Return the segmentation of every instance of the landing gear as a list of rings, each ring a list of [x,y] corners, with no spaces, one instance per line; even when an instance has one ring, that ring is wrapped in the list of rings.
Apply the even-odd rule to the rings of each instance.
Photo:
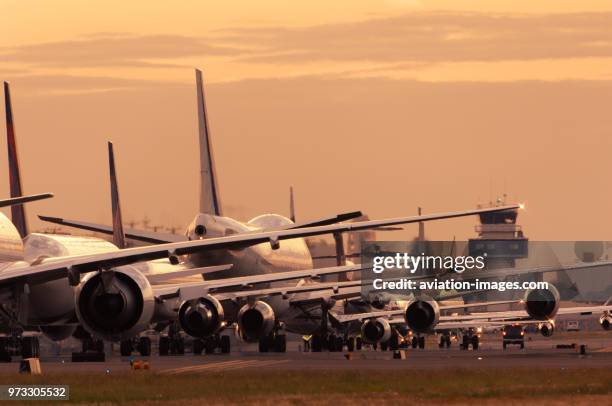
[[[471,345],[473,350],[478,350],[479,346],[479,342],[480,340],[478,335],[476,334],[467,333],[462,336],[462,342],[460,348],[462,350],[468,350],[470,345]]]
[[[104,344],[103,340],[94,338],[80,326],[79,326],[73,335],[73,337],[81,341],[81,352],[72,352],[72,362],[104,362],[105,360]]]
[[[120,353],[122,357],[126,357],[131,355],[133,351],[133,344],[132,340],[124,340],[120,342]]]
[[[21,352],[22,358],[40,358],[40,347],[38,337],[21,337]]]
[[[286,352],[286,335],[279,332],[277,332],[270,335],[263,337],[259,338],[259,352],[277,352],[282,353]]]
[[[425,347],[425,336],[413,336],[411,342],[411,347],[414,349],[418,348],[420,349],[424,349]]]
[[[177,355],[184,355],[185,350],[184,343],[184,339],[178,335],[178,337],[160,336],[159,341],[158,348],[160,356]]]
[[[449,334],[442,334],[441,336],[440,334],[439,347],[440,349],[445,348],[450,348],[451,344],[451,338]]]
[[[184,355],[185,351],[185,346],[184,339],[180,333],[180,328],[177,323],[171,323],[168,328],[168,335],[160,335],[158,347],[159,353],[160,356],[177,355]]]
[[[194,354],[201,354],[203,349],[206,354],[213,354],[218,348],[221,354],[226,354],[230,353],[230,337],[227,335],[219,336],[218,334],[213,336],[195,340],[193,350]]]
[[[148,337],[140,337],[137,348],[141,356],[150,356],[151,354],[151,339]]]

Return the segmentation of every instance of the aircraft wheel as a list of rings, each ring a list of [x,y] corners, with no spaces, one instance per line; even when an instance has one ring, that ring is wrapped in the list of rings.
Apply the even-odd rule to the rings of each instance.
[[[311,351],[314,352],[321,352],[322,350],[322,337],[318,334],[314,334],[311,338]]]
[[[361,337],[357,337],[356,340],[356,350],[359,351],[362,349],[363,343],[362,339]]]
[[[446,348],[450,348],[451,346],[451,339],[450,335],[448,336],[446,336]]]
[[[472,336],[471,341],[473,350],[478,350],[479,346],[479,337],[475,335],[476,336]]]
[[[411,346],[414,350],[415,349],[418,347],[419,340],[417,336],[413,336],[411,340]]]
[[[507,345],[504,341],[502,345],[504,351],[505,349],[506,351]]]
[[[23,358],[35,358],[39,357],[40,353],[39,348],[39,343],[37,337],[23,337],[21,340],[21,353]]]
[[[391,337],[389,341],[389,349],[393,351],[398,350],[399,348],[399,335],[395,332],[394,332]]]
[[[277,334],[274,338],[274,351],[282,353],[286,352],[286,335],[284,334]]]
[[[524,349],[524,342],[521,342],[520,347],[520,349]]]
[[[420,336],[419,338],[418,336],[418,345],[419,349],[424,349],[425,347],[425,338],[424,336]]]
[[[224,354],[229,354],[231,349],[230,338],[228,335],[222,335],[220,339],[220,343],[221,353]]]
[[[347,340],[347,348],[348,352],[353,352],[355,349],[356,345],[356,341],[355,337],[349,337]]]
[[[131,340],[125,340],[120,342],[120,352],[121,356],[130,356],[132,353],[133,349],[133,345]]]
[[[170,345],[170,341],[169,337],[165,336],[160,336],[159,341],[159,355],[162,356],[167,356],[169,353]]]
[[[185,351],[184,344],[184,339],[181,337],[179,337],[174,340],[175,342],[175,353],[178,355],[184,355]]]
[[[197,338],[199,339],[194,339],[193,344],[193,354],[196,355],[201,355],[205,347],[204,341],[205,340]]]
[[[266,336],[259,339],[259,352],[262,353],[267,353],[269,350],[269,337]]]
[[[388,349],[388,342],[382,342],[381,341],[380,346],[381,351],[387,351]]]
[[[148,337],[140,337],[138,345],[138,352],[139,352],[141,356],[150,356],[151,354],[151,339]]]

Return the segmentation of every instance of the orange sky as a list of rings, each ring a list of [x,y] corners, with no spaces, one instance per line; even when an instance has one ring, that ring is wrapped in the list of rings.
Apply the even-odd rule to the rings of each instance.
[[[55,200],[33,204],[29,212],[75,217],[109,223],[105,139],[115,140],[125,217],[139,219],[145,214],[155,223],[184,226],[195,214],[197,189],[196,117],[192,67],[204,69],[212,130],[223,200],[230,212],[244,219],[264,211],[287,213],[287,186],[295,185],[298,213],[303,219],[358,208],[377,218],[413,214],[419,204],[427,211],[469,208],[504,193],[529,205],[521,220],[529,237],[540,239],[612,239],[612,192],[606,183],[612,146],[612,3],[608,1],[513,1],[409,0],[325,2],[236,1],[232,2],[137,2],[0,1],[0,79],[11,81],[25,192],[54,191]],[[431,238],[464,238],[473,235],[473,218],[427,226]],[[6,167],[5,153],[0,152],[0,165]],[[8,192],[5,179],[0,187]]]

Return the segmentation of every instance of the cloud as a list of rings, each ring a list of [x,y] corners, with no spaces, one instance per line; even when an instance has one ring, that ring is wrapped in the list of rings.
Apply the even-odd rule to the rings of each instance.
[[[253,28],[234,28],[224,32],[226,41],[257,49],[257,52],[239,57],[242,61],[258,63],[286,63],[290,64],[323,61],[364,61],[385,63],[410,61],[429,62],[524,60],[559,58],[603,57],[612,56],[612,13],[550,14],[546,15],[508,14],[489,14],[465,12],[416,12],[395,17],[377,18],[357,22],[319,25],[299,28],[277,27]]]
[[[84,39],[33,44],[21,46],[0,48],[0,58],[5,62],[17,62],[34,66],[55,67],[125,66],[130,67],[176,67],[181,66],[170,62],[160,62],[155,60],[171,60],[184,57],[203,56],[235,55],[239,50],[223,45],[215,45],[203,38],[174,35],[161,35],[133,36],[122,33],[103,33],[105,34],[90,35]]]

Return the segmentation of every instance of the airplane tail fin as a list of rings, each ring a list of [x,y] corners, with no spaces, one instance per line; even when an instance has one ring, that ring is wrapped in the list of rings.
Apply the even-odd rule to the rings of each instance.
[[[4,81],[5,110],[6,114],[7,143],[9,170],[10,197],[15,198],[23,195],[21,181],[18,156],[15,136],[15,132],[10,94],[9,84]],[[24,206],[21,204],[11,205],[11,217],[12,221],[22,238],[28,234],[28,230]]]
[[[111,199],[113,227],[113,243],[119,248],[126,248],[121,211],[119,195],[116,172],[114,157],[113,144],[109,140],[108,145],[109,169],[110,175]]]
[[[295,223],[296,220],[295,211],[294,197],[293,188],[294,187],[290,186],[290,203],[289,201],[290,207],[290,218],[293,223]]]
[[[197,100],[200,154],[200,195],[199,208],[201,213],[210,214],[220,216],[222,215],[221,203],[216,175],[216,169],[214,163],[214,156],[210,136],[209,125],[207,115],[204,92],[202,74],[200,70],[196,69]]]

